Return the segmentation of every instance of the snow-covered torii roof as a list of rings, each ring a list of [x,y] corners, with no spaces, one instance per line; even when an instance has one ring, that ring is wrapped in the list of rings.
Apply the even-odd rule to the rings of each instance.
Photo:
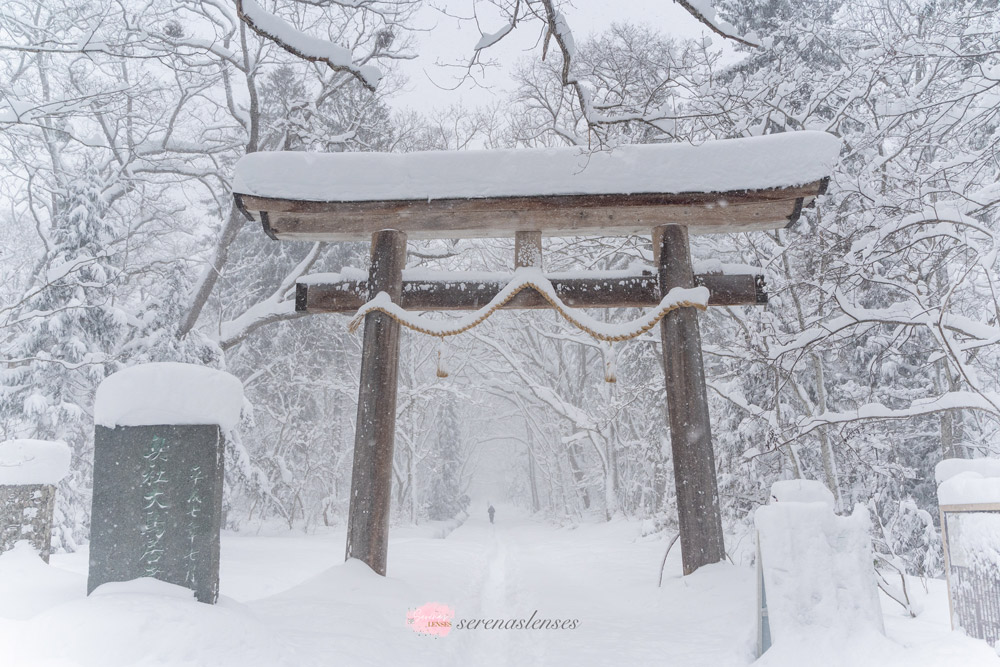
[[[575,147],[512,150],[361,153],[260,152],[247,155],[237,163],[233,187],[237,205],[252,219],[261,221],[268,235],[283,240],[367,241],[373,231],[389,228],[405,231],[411,238],[463,238],[512,236],[515,231],[541,231],[548,236],[647,234],[658,224],[677,223],[688,225],[691,233],[765,230],[786,227],[796,220],[802,207],[821,194],[838,158],[841,140],[824,132],[807,131],[707,142],[701,145],[677,144],[630,145],[594,152]]]

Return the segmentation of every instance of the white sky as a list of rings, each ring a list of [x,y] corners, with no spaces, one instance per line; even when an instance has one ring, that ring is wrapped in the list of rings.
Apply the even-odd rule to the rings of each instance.
[[[476,22],[449,17],[433,7],[445,8],[450,14],[471,18],[475,6],[482,32],[493,33],[506,24],[484,0],[430,0],[415,24],[424,31],[415,33],[418,55],[417,60],[401,62],[400,70],[410,79],[406,89],[394,97],[392,104],[397,108],[411,108],[424,113],[459,103],[470,108],[504,98],[503,91],[511,85],[508,73],[518,61],[533,51],[540,53],[541,46],[538,42],[541,23],[522,25],[489,50],[487,58],[497,62],[497,67],[475,68],[476,81],[459,82],[464,70],[446,65],[468,62],[480,37]],[[571,0],[562,10],[578,43],[618,21],[641,24],[678,37],[697,37],[708,33],[707,29],[672,0]],[[723,41],[720,37],[713,36],[716,45]]]

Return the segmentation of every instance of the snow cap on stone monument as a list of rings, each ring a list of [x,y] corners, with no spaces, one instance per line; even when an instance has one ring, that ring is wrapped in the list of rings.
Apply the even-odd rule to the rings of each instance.
[[[54,485],[59,483],[69,471],[71,456],[70,448],[65,442],[22,439],[0,442],[0,485],[28,485],[41,484]]]
[[[243,386],[239,379],[227,372],[192,364],[162,362],[137,365],[120,371],[106,378],[98,388],[95,401],[94,416],[96,425],[112,428],[119,426],[173,425],[218,425],[225,431],[231,431],[239,422],[243,401]]]

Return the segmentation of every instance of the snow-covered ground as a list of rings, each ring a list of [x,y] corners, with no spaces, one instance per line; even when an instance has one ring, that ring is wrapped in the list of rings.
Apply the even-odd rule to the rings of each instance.
[[[506,506],[498,506],[496,525],[489,525],[484,508],[476,506],[470,519],[443,539],[440,524],[394,530],[390,546],[389,577],[382,579],[357,562],[342,563],[343,531],[289,532],[271,535],[227,534],[223,536],[221,602],[214,607],[195,602],[185,590],[150,580],[106,586],[85,598],[86,553],[53,556],[50,567],[22,548],[0,556],[0,666],[210,665],[218,667],[333,665],[626,665],[719,666],[752,664],[755,633],[755,581],[753,568],[720,563],[682,579],[678,548],[671,551],[662,588],[655,586],[666,540],[661,536],[642,537],[640,523],[621,521],[559,528]],[[759,665],[1000,666],[1000,659],[990,647],[950,631],[944,581],[930,581],[928,593],[915,583],[924,610],[917,619],[908,619],[894,603],[883,600],[887,637],[828,634],[777,643]],[[443,603],[455,611],[454,628],[443,638],[417,634],[407,624],[407,612],[430,602]],[[535,612],[535,619],[576,620],[576,629],[457,629],[458,622],[479,619],[528,619]]]

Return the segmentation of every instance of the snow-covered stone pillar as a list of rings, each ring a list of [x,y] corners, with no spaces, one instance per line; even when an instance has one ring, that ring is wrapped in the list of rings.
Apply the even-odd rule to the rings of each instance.
[[[869,513],[864,505],[857,505],[850,516],[835,515],[833,494],[820,482],[809,480],[784,480],[772,484],[770,503],[757,509],[754,516],[757,543],[758,599],[757,650],[759,656],[773,645],[785,642],[821,645],[831,637],[862,637],[873,634],[885,634],[873,561]]]
[[[106,378],[97,391],[95,406],[95,458],[88,593],[104,583],[149,577],[190,588],[200,602],[214,603],[218,597],[225,437],[239,424],[243,397],[241,381],[227,373],[195,365],[172,363],[153,363],[129,368]]]
[[[0,443],[0,553],[11,549],[17,541],[24,540],[29,542],[44,560],[48,562],[51,549],[51,536],[56,486],[68,472],[71,456],[69,447],[63,441],[13,440]]]
[[[1000,538],[1000,459],[945,459],[936,466],[936,474],[952,626],[964,630],[968,635],[982,639],[992,646],[1000,646]]]

